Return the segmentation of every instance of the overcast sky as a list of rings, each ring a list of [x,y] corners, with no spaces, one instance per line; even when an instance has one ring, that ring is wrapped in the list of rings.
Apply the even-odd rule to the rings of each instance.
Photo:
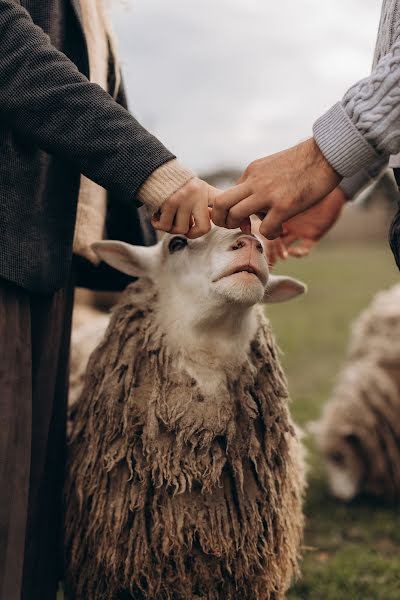
[[[369,74],[382,0],[110,0],[112,20],[117,33],[131,108],[139,120],[154,133],[186,164],[199,171],[210,170],[224,166],[243,167],[253,159],[287,147],[310,135],[313,122],[321,113],[342,97],[348,87]]]

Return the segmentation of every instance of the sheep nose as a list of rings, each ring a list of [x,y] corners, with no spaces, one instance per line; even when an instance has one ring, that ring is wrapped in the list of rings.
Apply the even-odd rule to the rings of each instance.
[[[257,238],[243,235],[239,237],[231,246],[230,250],[236,250],[247,247],[250,248],[253,246],[255,248],[261,253],[265,252],[263,246]]]

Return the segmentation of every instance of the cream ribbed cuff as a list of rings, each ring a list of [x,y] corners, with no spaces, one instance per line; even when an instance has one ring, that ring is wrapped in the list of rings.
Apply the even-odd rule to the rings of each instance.
[[[367,142],[351,120],[341,102],[338,102],[315,122],[313,129],[314,138],[322,153],[333,168],[343,177],[351,177],[361,170],[367,168],[380,157],[371,145]]]
[[[164,164],[153,172],[137,192],[137,199],[147,205],[152,211],[156,211],[161,207],[165,200],[182,187],[196,175],[191,171],[180,165],[176,158]]]

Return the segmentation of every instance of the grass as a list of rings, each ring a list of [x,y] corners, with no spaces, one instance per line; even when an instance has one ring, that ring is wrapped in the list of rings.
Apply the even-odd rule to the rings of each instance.
[[[292,414],[300,425],[318,417],[322,405],[328,399],[347,347],[350,323],[369,302],[375,292],[398,282],[399,276],[390,253],[384,245],[363,245],[353,246],[321,246],[309,259],[300,261],[291,260],[280,270],[306,282],[310,288],[307,296],[286,305],[268,306],[267,311],[284,354],[282,358],[288,378],[292,399]],[[302,577],[288,594],[288,600],[400,600],[400,508],[380,505],[367,500],[359,500],[348,505],[335,501],[328,493],[321,462],[312,444],[308,440],[310,469],[306,509],[307,522]]]

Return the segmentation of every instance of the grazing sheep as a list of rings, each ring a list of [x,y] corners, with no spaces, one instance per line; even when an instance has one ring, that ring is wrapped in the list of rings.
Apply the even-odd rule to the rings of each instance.
[[[347,364],[340,375],[331,400],[324,408],[320,421],[312,425],[311,429],[316,436],[317,444],[325,459],[330,488],[335,497],[348,501],[363,492],[390,501],[400,500],[400,284],[386,291],[379,293],[353,325]]]
[[[93,247],[102,259],[125,273],[143,278],[129,286],[114,311],[104,338],[90,358],[83,393],[76,406],[67,476],[66,501],[67,595],[72,600],[124,600],[130,598],[160,600],[224,599],[281,600],[296,570],[303,526],[302,505],[304,474],[302,448],[289,415],[287,389],[271,330],[257,302],[283,301],[305,292],[303,284],[287,277],[270,277],[262,244],[257,237],[214,227],[208,235],[194,241],[170,234],[152,248],[140,248],[117,242],[100,242]]]

